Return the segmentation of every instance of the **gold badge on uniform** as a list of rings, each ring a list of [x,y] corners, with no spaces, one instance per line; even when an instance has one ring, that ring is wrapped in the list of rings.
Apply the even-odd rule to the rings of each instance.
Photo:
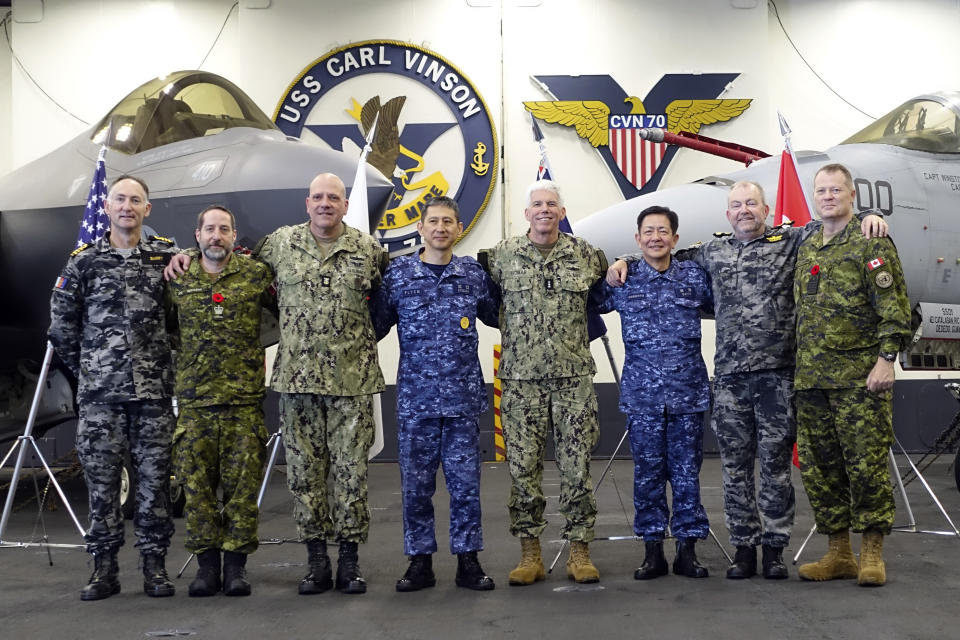
[[[469,319],[466,317],[461,317],[460,324],[461,328],[464,329],[468,329],[470,324]]]
[[[881,271],[876,274],[875,280],[876,284],[879,288],[885,289],[892,286],[894,280],[892,274],[887,271]]]

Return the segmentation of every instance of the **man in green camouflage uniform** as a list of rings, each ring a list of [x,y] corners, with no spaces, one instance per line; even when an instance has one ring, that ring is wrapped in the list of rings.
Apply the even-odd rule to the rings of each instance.
[[[481,252],[480,259],[502,291],[501,326],[503,346],[499,372],[503,385],[501,408],[508,463],[512,481],[509,508],[512,535],[521,538],[522,560],[509,576],[510,585],[526,585],[545,578],[538,539],[546,526],[542,485],[544,445],[547,432],[552,429],[556,444],[556,461],[561,473],[560,512],[565,518],[561,536],[572,543],[567,566],[568,576],[578,582],[597,582],[600,574],[589,558],[588,543],[593,539],[596,508],[589,468],[590,454],[598,438],[597,401],[591,380],[596,370],[588,344],[586,309],[588,292],[607,270],[605,256],[581,239],[559,232],[559,222],[566,216],[558,184],[543,179],[528,187],[525,216],[531,227],[526,234],[503,240],[492,249]]]
[[[307,541],[310,570],[298,587],[301,594],[321,593],[332,586],[326,539],[335,538],[340,546],[335,588],[346,593],[364,593],[367,587],[357,564],[357,545],[368,537],[369,517],[367,502],[367,457],[374,438],[373,395],[384,390],[384,380],[378,363],[377,346],[368,306],[369,295],[378,287],[389,258],[374,238],[342,223],[348,205],[343,182],[334,174],[321,174],[312,181],[306,202],[309,223],[281,228],[266,237],[254,251],[258,258],[271,266],[276,275],[281,335],[271,384],[280,394],[280,415],[289,470],[288,483],[294,498],[294,515],[301,539]]]
[[[895,360],[910,338],[910,316],[906,286],[896,249],[888,238],[864,239],[852,214],[855,195],[851,174],[844,166],[833,164],[819,169],[814,182],[815,205],[823,222],[823,229],[803,242],[798,253],[793,291],[797,307],[797,356],[795,378],[799,451],[802,479],[813,509],[818,531],[829,536],[829,551],[820,561],[802,565],[797,572],[806,580],[826,580],[857,577],[860,584],[878,586],[885,583],[885,569],[882,557],[882,538],[891,531],[895,510],[888,468],[888,452],[893,440],[892,415],[892,392]],[[848,530],[863,532],[859,568],[853,556]]]
[[[175,250],[172,241],[154,236],[141,240],[143,221],[151,212],[148,189],[141,179],[123,175],[113,182],[103,206],[110,219],[110,231],[94,243],[80,246],[69,258],[51,296],[51,323],[48,336],[58,356],[77,379],[78,422],[76,444],[89,494],[90,525],[85,535],[87,551],[94,555],[94,572],[81,593],[82,600],[99,600],[119,593],[117,553],[124,540],[124,526],[120,506],[120,484],[125,455],[130,455],[135,471],[136,507],[134,527],[143,564],[144,592],[153,597],[174,596],[175,588],[166,573],[164,560],[174,528],[169,512],[170,446],[174,420],[171,405],[173,374],[169,339],[165,324],[162,270]]]
[[[200,249],[188,252],[194,259],[183,276],[168,283],[167,296],[180,329],[176,376],[176,389],[180,410],[174,437],[174,465],[186,494],[186,549],[198,556],[199,572],[189,588],[189,596],[212,596],[222,588],[226,595],[250,595],[251,587],[245,576],[246,558],[258,548],[258,520],[257,493],[263,473],[266,439],[262,403],[265,392],[264,351],[259,340],[262,306],[269,303],[269,290],[274,277],[268,267],[248,256],[231,253],[237,236],[233,213],[216,204],[199,213],[195,235]],[[222,494],[223,511],[218,508],[218,487]],[[223,553],[223,578],[221,583],[221,549]]]

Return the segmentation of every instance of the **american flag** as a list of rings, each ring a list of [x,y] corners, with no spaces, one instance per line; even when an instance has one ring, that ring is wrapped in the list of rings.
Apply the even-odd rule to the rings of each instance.
[[[109,218],[104,209],[104,202],[107,196],[107,185],[105,169],[105,156],[107,148],[103,145],[99,153],[94,176],[90,188],[76,243],[77,247],[94,242],[103,236],[110,226]]]

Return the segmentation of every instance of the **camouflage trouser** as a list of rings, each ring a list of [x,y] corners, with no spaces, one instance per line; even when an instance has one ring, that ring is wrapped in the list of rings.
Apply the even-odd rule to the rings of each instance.
[[[734,546],[752,546],[763,544],[775,547],[784,547],[788,545],[795,512],[795,492],[791,481],[792,449],[797,436],[793,402],[794,394],[792,368],[718,376],[714,382],[714,403],[712,413],[712,426],[717,436],[722,465],[725,516],[731,542]],[[755,458],[759,463],[759,492],[756,491],[754,478]]]
[[[895,508],[888,464],[888,452],[893,440],[892,415],[892,392],[873,393],[864,388],[818,389],[797,391],[798,444],[802,479],[813,510],[818,531],[824,535],[850,528],[857,532],[872,528],[888,535],[893,525]]]
[[[547,433],[552,429],[556,445],[556,459],[561,481],[559,511],[566,518],[560,532],[564,539],[587,542],[592,540],[597,509],[590,474],[590,454],[598,439],[597,404],[591,376],[538,380],[502,380],[503,388],[501,411],[508,464],[512,481],[508,507],[511,520],[510,533],[518,537],[539,537],[547,525],[543,516],[545,505],[542,487],[544,446]]]
[[[706,538],[709,532],[709,523],[700,499],[699,475],[702,463],[703,413],[667,415],[663,409],[655,413],[628,415],[628,425],[630,445],[635,465],[634,490],[635,517],[634,532],[646,541],[663,541],[669,518],[670,530],[676,538]],[[672,493],[672,517],[668,509],[665,484],[669,481]]]
[[[429,418],[398,415],[399,462],[402,480],[404,549],[405,555],[431,554],[437,551],[433,502],[438,465],[442,462],[445,482],[450,498],[450,520],[449,529],[450,549],[453,554],[483,550],[479,491],[480,477],[479,425],[477,416]]]
[[[135,472],[131,487],[135,486],[136,509],[134,519],[136,545],[144,555],[165,555],[174,527],[169,512],[170,453],[174,419],[170,399],[106,404],[85,404],[80,406],[76,442],[79,459],[82,464],[89,497],[89,528],[85,536],[88,553],[115,552],[124,542],[124,526],[120,502],[120,478],[125,453],[129,452]]]
[[[250,405],[221,405],[181,408],[174,437],[174,471],[186,493],[186,549],[193,553],[200,553],[211,548],[250,554],[258,548],[258,518],[257,497],[263,474],[267,433],[265,429],[262,404]],[[222,493],[222,512],[218,505],[218,488]]]
[[[345,396],[281,393],[279,405],[288,469],[288,486],[294,497],[294,516],[301,540],[332,539],[339,541],[366,542],[369,527],[368,492],[368,453],[374,438],[374,425],[372,395]]]

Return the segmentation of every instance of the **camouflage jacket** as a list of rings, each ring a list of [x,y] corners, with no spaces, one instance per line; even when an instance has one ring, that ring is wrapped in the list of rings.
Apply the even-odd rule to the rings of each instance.
[[[343,233],[331,247],[326,258],[318,247],[307,223],[279,228],[261,241],[253,254],[272,268],[275,274],[280,318],[280,340],[271,383],[275,390],[288,393],[310,393],[341,396],[365,395],[382,391],[385,383],[378,363],[377,347],[368,304],[370,296],[380,286],[382,269],[386,267],[387,255],[373,237],[345,225]]]
[[[176,251],[171,241],[154,236],[140,243],[127,258],[109,244],[109,231],[103,238],[72,253],[55,285],[51,298],[51,320],[49,338],[58,355],[78,380],[77,403],[113,403],[171,397],[173,390],[172,360],[163,303],[163,267]]]
[[[822,230],[805,241],[800,247],[795,268],[794,297],[797,307],[797,358],[795,376],[795,389],[822,388],[826,389],[863,387],[881,351],[898,352],[906,347],[910,338],[910,312],[905,281],[896,249],[889,238],[866,239],[860,234],[857,219],[853,220],[824,247]]]
[[[454,256],[439,278],[415,254],[394,259],[384,275],[384,282],[374,298],[374,324],[378,338],[385,337],[392,325],[397,324],[400,349],[400,359],[397,379],[398,413],[427,417],[475,416],[487,410],[488,399],[478,356],[477,317],[489,326],[497,327],[500,293],[474,258]]]
[[[707,373],[701,350],[701,312],[713,312],[713,300],[706,272],[695,263],[672,260],[666,271],[661,274],[642,259],[629,263],[627,279],[624,286],[615,288],[604,283],[602,312],[617,311],[621,314],[621,328],[625,351],[625,361],[621,380],[620,409],[625,413],[657,411],[672,414],[702,412],[710,407],[710,391]]]
[[[524,235],[503,240],[492,249],[485,251],[489,273],[502,292],[500,324],[503,347],[498,376],[504,379],[533,380],[588,375],[593,375],[597,370],[588,345],[586,313],[588,295],[592,286],[606,273],[606,258],[583,239],[561,233],[551,253],[545,260],[535,245]]]
[[[180,406],[207,406],[225,404],[250,404],[260,402],[265,393],[264,351],[260,342],[261,311],[264,305],[269,305],[269,289],[274,277],[267,266],[245,255],[233,255],[214,282],[203,270],[197,249],[189,253],[193,259],[187,273],[167,284],[167,300],[179,330],[179,346],[176,365],[176,392]]]
[[[714,369],[716,375],[794,367],[795,358],[795,312],[793,298],[794,267],[798,248],[803,239],[821,228],[821,223],[817,221],[800,228],[778,227],[767,229],[764,234],[750,241],[742,242],[733,237],[719,238],[692,251],[692,258],[710,274],[716,310],[716,346]]]

